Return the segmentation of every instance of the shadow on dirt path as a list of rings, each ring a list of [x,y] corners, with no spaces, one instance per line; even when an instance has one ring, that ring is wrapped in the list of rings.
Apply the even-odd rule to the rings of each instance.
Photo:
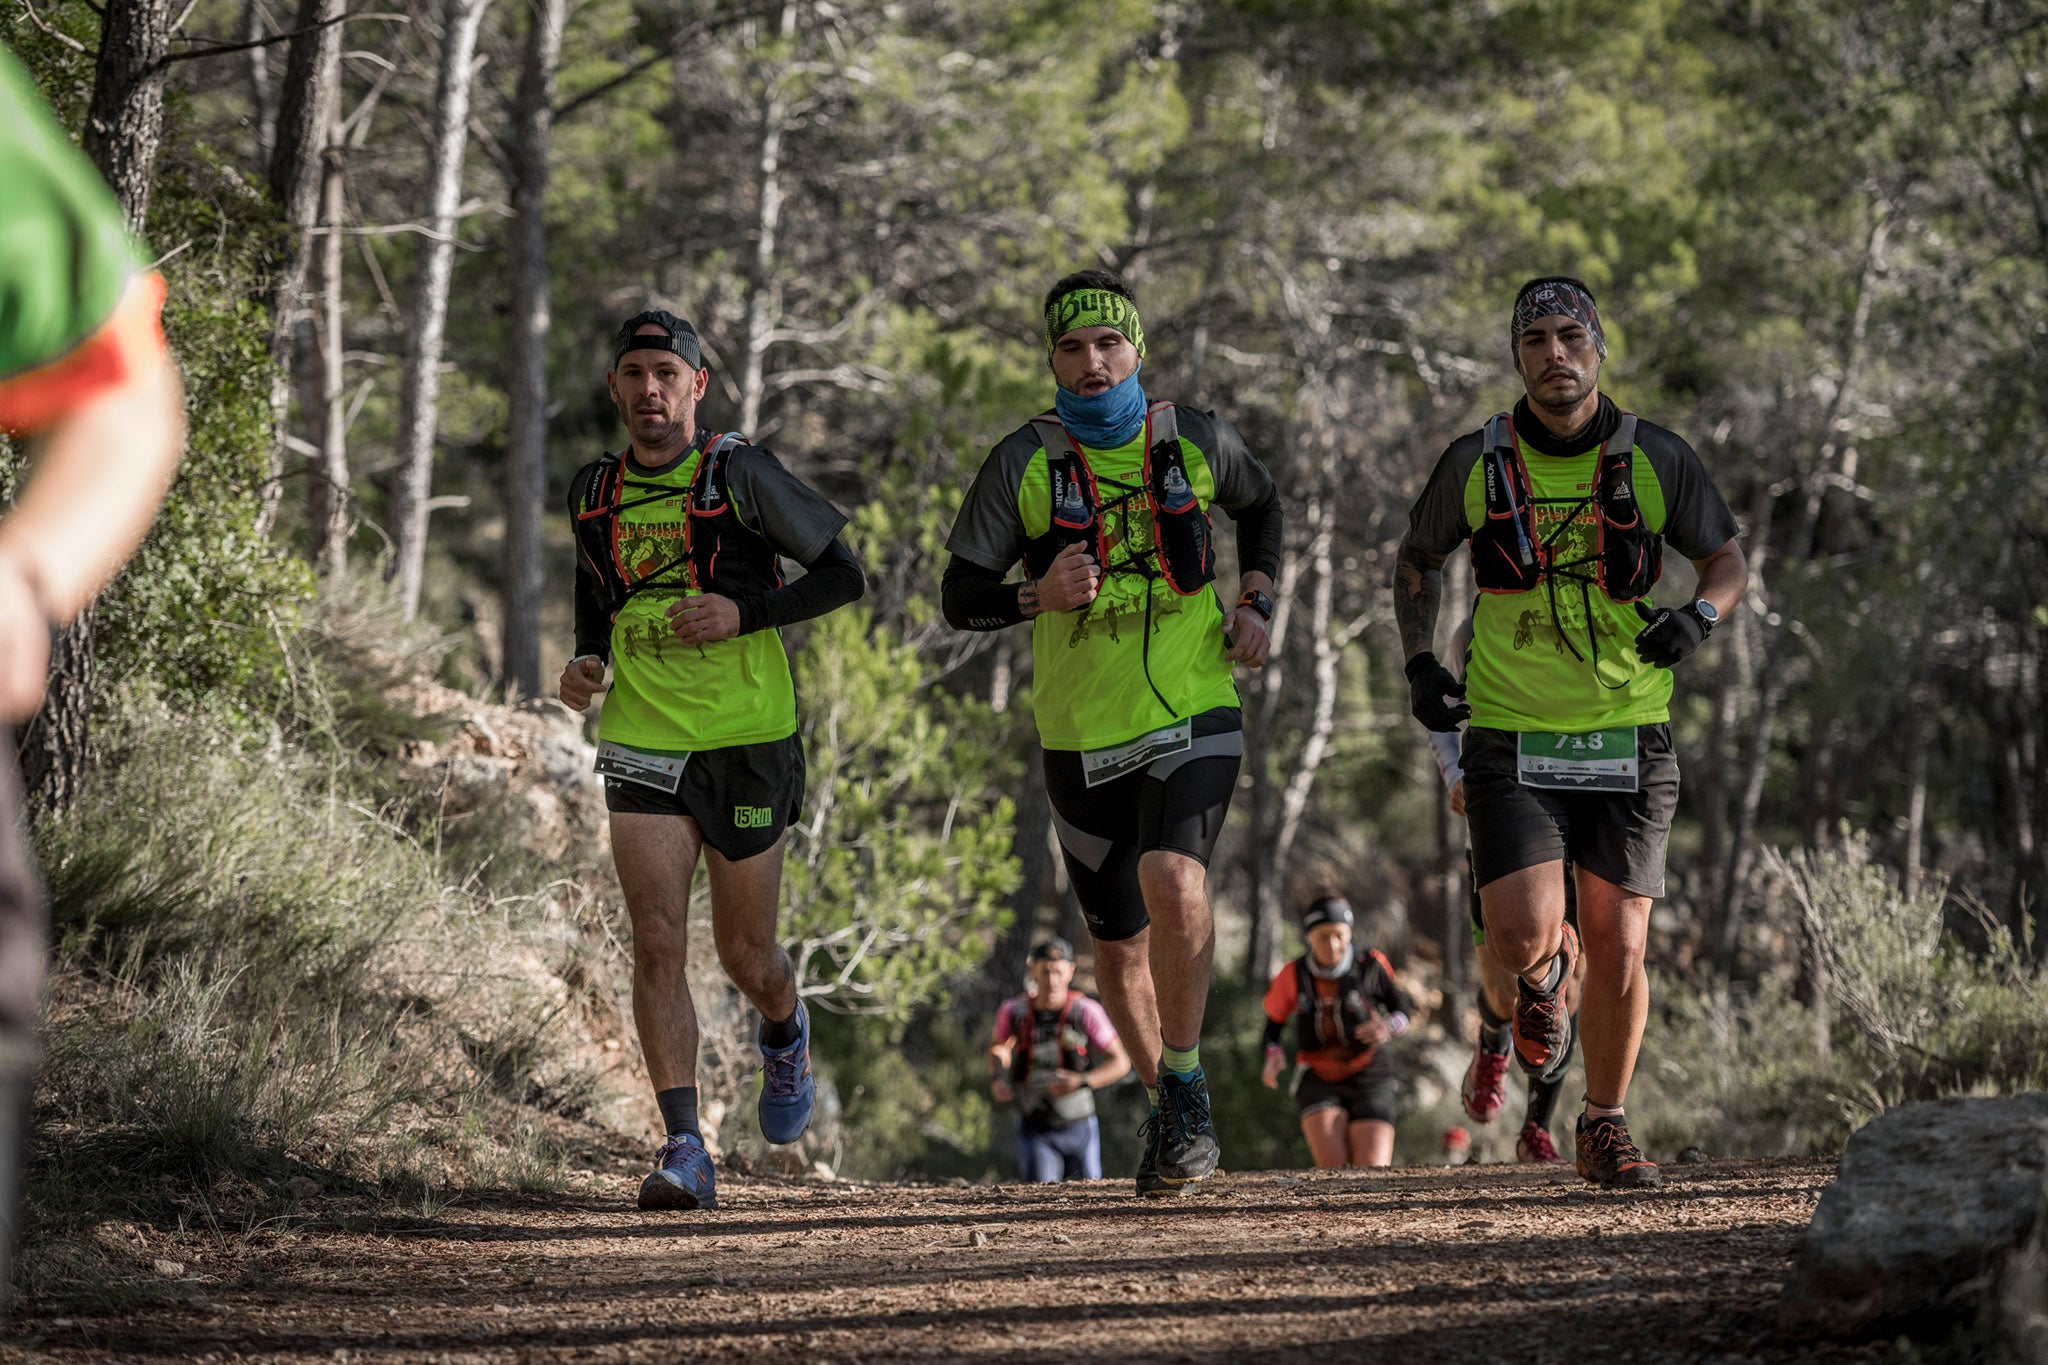
[[[916,1358],[1003,1362],[1085,1359],[1432,1362],[1877,1360],[1883,1348],[1797,1348],[1773,1342],[1768,1326],[1798,1238],[1834,1168],[1830,1161],[1783,1160],[1670,1167],[1665,1188],[1633,1195],[1595,1192],[1566,1170],[1507,1167],[1222,1175],[1181,1201],[1137,1202],[1124,1181],[1049,1187],[927,1187],[723,1180],[717,1213],[652,1216],[630,1209],[631,1181],[602,1192],[450,1210],[438,1220],[359,1231],[313,1229],[247,1238],[216,1265],[195,1262],[189,1298],[95,1315],[39,1316],[29,1304],[5,1358],[59,1361],[765,1360],[806,1362]]]

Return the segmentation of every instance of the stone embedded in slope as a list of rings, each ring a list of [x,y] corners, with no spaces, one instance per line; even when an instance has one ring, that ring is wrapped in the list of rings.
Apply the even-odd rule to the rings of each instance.
[[[2048,1095],[1955,1099],[1907,1105],[1876,1118],[1852,1137],[1842,1157],[1838,1178],[1821,1199],[1779,1304],[1779,1332],[1792,1337],[1864,1337],[1904,1333],[1926,1342],[1968,1332],[1978,1341],[2001,1340],[2022,1359],[2048,1359],[2048,1261],[2042,1240],[2048,1225]]]

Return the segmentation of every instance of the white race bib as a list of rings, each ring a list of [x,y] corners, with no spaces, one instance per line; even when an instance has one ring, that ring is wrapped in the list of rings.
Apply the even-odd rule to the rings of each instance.
[[[1633,726],[1575,734],[1541,731],[1521,732],[1518,736],[1518,781],[1522,786],[1555,790],[1630,793],[1639,791],[1640,768],[1637,731]]]
[[[690,755],[661,755],[642,752],[611,742],[600,742],[594,769],[601,776],[632,782],[672,794],[677,792]]]
[[[1091,788],[1141,770],[1157,759],[1188,750],[1192,743],[1192,718],[1188,718],[1117,747],[1083,752],[1082,756],[1085,785]]]

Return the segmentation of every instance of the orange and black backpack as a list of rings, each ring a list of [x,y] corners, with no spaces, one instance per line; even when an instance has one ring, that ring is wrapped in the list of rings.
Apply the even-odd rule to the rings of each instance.
[[[1158,399],[1149,405],[1145,419],[1143,489],[1150,510],[1156,549],[1150,554],[1157,572],[1178,595],[1190,597],[1214,579],[1214,552],[1210,524],[1189,479],[1185,453],[1180,444],[1173,402]],[[1048,413],[1031,421],[1045,453],[1051,488],[1051,520],[1046,534],[1027,541],[1024,558],[1028,575],[1042,577],[1056,556],[1070,544],[1086,544],[1103,571],[1126,570],[1153,576],[1155,567],[1138,560],[1110,566],[1102,530],[1103,512],[1137,494],[1128,494],[1105,505],[1085,455],[1057,417]]]
[[[764,538],[741,523],[732,501],[727,467],[729,452],[748,443],[741,435],[726,433],[706,436],[699,465],[686,496],[682,551],[649,569],[626,565],[620,547],[619,512],[674,497],[674,486],[634,478],[624,453],[608,453],[578,472],[569,500],[576,511],[574,532],[580,558],[602,583],[608,609],[614,616],[632,594],[656,587],[684,587],[737,599],[781,587],[783,581],[775,551]]]
[[[1553,576],[1593,582],[1616,603],[1632,603],[1647,595],[1661,574],[1661,538],[1648,531],[1633,491],[1632,468],[1637,417],[1625,411],[1615,432],[1601,448],[1593,490],[1544,537],[1537,526],[1532,486],[1509,413],[1496,414],[1483,429],[1481,458],[1485,498],[1485,522],[1471,533],[1471,557],[1476,585],[1484,593],[1528,592]],[[1590,557],[1571,561],[1557,560],[1554,541],[1589,502],[1597,519],[1596,549]]]

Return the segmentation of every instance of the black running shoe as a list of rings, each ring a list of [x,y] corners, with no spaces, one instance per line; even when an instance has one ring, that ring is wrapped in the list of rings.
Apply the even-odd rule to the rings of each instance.
[[[1170,1185],[1182,1186],[1204,1179],[1216,1169],[1221,1151],[1214,1133],[1209,1098],[1203,1073],[1198,1069],[1190,1077],[1168,1072],[1161,1073],[1157,1117],[1157,1168],[1160,1179]]]
[[[1590,1118],[1582,1113],[1578,1120],[1576,1132],[1576,1167],[1579,1174],[1593,1183],[1610,1188],[1644,1188],[1661,1184],[1661,1171],[1634,1145],[1624,1120],[1612,1117]]]
[[[1161,1178],[1159,1171],[1159,1154],[1161,1126],[1158,1109],[1154,1107],[1138,1131],[1146,1141],[1136,1175],[1136,1192],[1139,1197],[1150,1198],[1176,1197],[1185,1193],[1185,1187],[1168,1183]]]

